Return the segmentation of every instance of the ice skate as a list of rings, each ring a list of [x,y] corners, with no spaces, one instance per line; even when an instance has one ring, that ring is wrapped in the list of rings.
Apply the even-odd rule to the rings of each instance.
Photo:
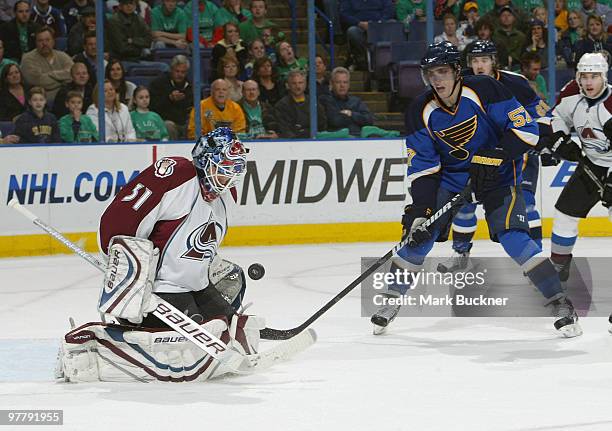
[[[570,338],[582,335],[582,330],[578,322],[578,317],[570,300],[566,297],[562,297],[552,302],[553,308],[553,315],[556,319],[554,323],[555,328],[562,333],[565,337]]]
[[[469,271],[473,266],[473,265],[470,259],[470,252],[460,252],[454,251],[452,256],[446,260],[442,262],[437,265],[437,271],[443,273],[450,273],[458,271]]]
[[[401,305],[395,305],[385,304],[371,317],[371,321],[373,325],[373,334],[378,335],[383,334],[386,330],[387,326],[393,321],[399,312]],[[399,294],[388,293],[381,295],[386,298],[395,299],[393,298],[399,299]]]

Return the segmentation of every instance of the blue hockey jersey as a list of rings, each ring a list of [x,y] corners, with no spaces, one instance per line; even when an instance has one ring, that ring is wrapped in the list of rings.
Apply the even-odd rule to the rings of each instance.
[[[460,97],[454,111],[448,110],[431,89],[420,95],[413,103],[406,114],[406,120],[408,163],[408,180],[413,181],[422,176],[439,173],[441,186],[453,192],[461,192],[468,180],[471,160],[476,151],[482,148],[504,148],[512,158],[500,167],[500,186],[520,184],[521,176],[522,155],[528,150],[534,148],[538,140],[538,127],[532,117],[507,88],[489,76],[465,76],[461,82]]]

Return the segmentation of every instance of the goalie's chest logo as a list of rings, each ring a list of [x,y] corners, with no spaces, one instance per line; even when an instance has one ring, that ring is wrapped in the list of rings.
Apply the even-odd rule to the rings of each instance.
[[[213,257],[216,251],[218,245],[217,240],[217,235],[215,222],[211,220],[201,225],[190,233],[188,236],[186,244],[187,251],[181,256],[181,258],[201,261],[205,259],[209,259]]]

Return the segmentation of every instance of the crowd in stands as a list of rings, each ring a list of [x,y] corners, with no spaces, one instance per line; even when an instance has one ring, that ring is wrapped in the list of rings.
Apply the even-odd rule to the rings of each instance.
[[[200,100],[202,134],[224,124],[231,127],[243,137],[253,139],[310,138],[310,92],[307,85],[308,59],[299,55],[268,15],[267,0],[198,0],[199,35],[192,34],[191,1],[163,0],[110,0],[104,2],[104,109],[106,141],[193,139],[196,135],[190,51],[194,42],[211,55],[207,82],[201,82],[210,94]],[[97,93],[96,9],[94,0],[0,0],[0,123],[14,126],[0,138],[0,143],[95,142],[98,138],[98,114],[102,98]],[[442,30],[434,41],[447,40],[466,52],[477,39],[493,40],[498,48],[498,67],[522,73],[542,97],[548,96],[542,69],[548,68],[547,34],[554,31],[557,68],[574,68],[583,53],[598,51],[612,52],[612,17],[611,0],[555,0],[554,25],[550,25],[543,0],[435,0],[433,13]],[[325,137],[386,136],[388,132],[374,127],[374,116],[363,101],[350,93],[350,72],[367,69],[368,26],[371,21],[400,21],[408,35],[415,23],[426,20],[425,0],[319,0],[317,4],[335,24],[336,43],[348,45],[347,63],[330,71],[325,57],[315,58],[318,128]],[[171,51],[167,57],[158,54]]]

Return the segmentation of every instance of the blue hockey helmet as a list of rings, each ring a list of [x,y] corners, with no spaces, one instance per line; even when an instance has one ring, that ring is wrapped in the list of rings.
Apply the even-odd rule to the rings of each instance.
[[[219,127],[199,138],[192,150],[193,162],[198,175],[205,199],[211,201],[225,191],[237,185],[245,175],[247,166],[246,159],[247,150],[229,127]]]
[[[421,61],[421,72],[423,81],[426,85],[430,85],[429,81],[426,77],[426,71],[431,68],[448,65],[455,70],[456,81],[458,81],[460,77],[461,67],[461,55],[456,46],[446,40],[429,45],[425,54]]]

